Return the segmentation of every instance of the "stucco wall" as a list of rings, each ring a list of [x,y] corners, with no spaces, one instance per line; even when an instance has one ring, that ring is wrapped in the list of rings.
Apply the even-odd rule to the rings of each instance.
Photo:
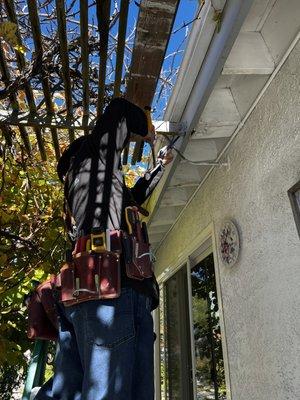
[[[228,152],[231,162],[230,170],[215,169],[188,207],[157,253],[157,276],[173,262],[200,230],[213,221],[217,233],[224,218],[233,218],[237,223],[241,232],[242,244],[241,256],[237,265],[229,270],[220,265],[220,281],[223,297],[223,305],[230,372],[232,400],[300,400],[300,322],[299,312],[300,298],[300,244],[287,194],[287,190],[300,179],[300,44],[298,44],[233,142]]]

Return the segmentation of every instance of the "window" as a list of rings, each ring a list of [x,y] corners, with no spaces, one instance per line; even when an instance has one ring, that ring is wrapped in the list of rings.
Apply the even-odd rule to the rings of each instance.
[[[190,327],[188,310],[187,279],[186,268],[182,268],[167,281],[164,287],[164,304],[165,308],[164,317],[164,339],[162,343],[164,350],[164,358],[165,362],[161,369],[163,380],[161,395],[162,400],[189,400],[193,398],[193,389],[191,359],[190,334]]]
[[[197,400],[226,400],[226,394],[225,378],[222,347],[222,339],[219,318],[219,312],[213,255],[211,254],[191,269],[191,281],[193,325],[193,330],[195,353],[195,387]]]
[[[160,309],[159,313],[160,335],[160,373],[161,382],[160,400],[227,400],[222,345],[222,334],[220,324],[220,316],[216,283],[214,261],[210,246],[205,245],[205,249],[197,251],[197,255],[191,257],[191,262],[182,267],[162,284]]]

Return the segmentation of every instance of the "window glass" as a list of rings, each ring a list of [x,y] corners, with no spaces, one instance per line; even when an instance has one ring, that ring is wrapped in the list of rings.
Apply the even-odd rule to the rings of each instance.
[[[192,267],[191,274],[192,299],[193,321],[193,329],[195,348],[196,400],[226,400],[226,393],[225,378],[222,348],[222,339],[219,318],[219,311],[214,266],[213,255],[211,254],[193,268]]]
[[[166,370],[164,371],[165,375],[166,389],[165,398],[169,400],[193,400],[192,387],[192,377],[191,354],[189,321],[188,306],[188,295],[186,267],[183,267],[165,283],[165,319],[164,323],[165,335],[165,364]]]

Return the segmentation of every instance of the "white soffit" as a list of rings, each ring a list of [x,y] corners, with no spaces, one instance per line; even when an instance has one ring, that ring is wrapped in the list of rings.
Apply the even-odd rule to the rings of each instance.
[[[252,32],[256,31],[260,31],[264,23],[277,0],[260,0],[258,1],[256,0],[253,5],[248,14],[241,30],[242,31],[248,31]]]
[[[169,187],[197,187],[203,178],[204,176],[203,172],[201,168],[191,164],[181,162],[178,166],[175,173],[171,179]]]
[[[184,206],[188,200],[189,196],[189,192],[184,188],[172,188],[168,187],[165,193],[161,202],[161,207],[180,206]]]
[[[173,224],[183,207],[184,206],[176,206],[172,207],[166,207],[159,208],[151,223],[151,227],[167,225],[169,225]],[[149,233],[151,234],[152,231],[150,229]]]
[[[240,32],[240,33],[232,49],[223,69],[223,74],[232,75],[241,74],[245,75],[254,74],[258,75],[260,74],[267,75],[272,73],[275,67],[274,62],[264,41],[261,34],[258,32]]]
[[[296,36],[300,29],[300,0],[277,0],[273,6],[264,24],[261,29],[262,36],[276,64],[277,65],[285,52],[288,46]]]
[[[237,108],[230,89],[226,88],[218,88],[213,91],[207,103],[194,133],[191,138],[193,140],[201,138],[217,138],[230,136],[241,119]]]

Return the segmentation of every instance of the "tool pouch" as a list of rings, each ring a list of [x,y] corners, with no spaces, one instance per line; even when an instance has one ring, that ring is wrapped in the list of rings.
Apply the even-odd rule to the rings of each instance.
[[[104,252],[96,254],[82,253],[77,257],[74,257],[73,262],[66,265],[61,269],[61,300],[65,306],[69,306],[90,300],[99,299],[109,299],[119,297],[121,289],[120,280],[120,262],[118,253],[110,252]]]
[[[48,340],[57,340],[58,334],[58,318],[55,304],[55,300],[53,296],[52,280],[47,280],[39,285],[30,296],[28,304],[28,325],[27,334],[28,338],[33,340],[37,339]]]
[[[126,269],[126,275],[130,278],[134,279],[141,280],[152,277],[153,275],[153,266],[151,258],[150,249],[150,244],[148,243],[138,241],[134,236],[130,235],[123,235],[123,242],[124,254]]]

